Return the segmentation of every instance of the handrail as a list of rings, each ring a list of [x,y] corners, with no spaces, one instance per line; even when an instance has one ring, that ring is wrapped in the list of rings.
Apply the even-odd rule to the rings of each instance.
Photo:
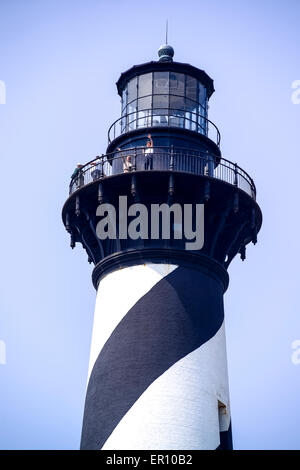
[[[108,141],[109,145],[111,142],[122,134],[142,128],[157,127],[171,127],[187,129],[206,136],[210,138],[220,147],[221,136],[219,130],[216,125],[205,116],[188,111],[172,108],[154,107],[131,112],[122,116],[112,123],[108,131]],[[212,126],[216,135],[212,136],[209,126]],[[157,118],[164,118],[164,122],[159,122]],[[179,124],[174,121],[174,119],[180,119]],[[190,118],[185,114],[190,114],[194,119]],[[140,113],[146,113],[145,115],[139,116]],[[136,115],[132,120],[129,117]]]
[[[256,198],[256,189],[253,179],[241,168],[236,164],[226,159],[208,152],[191,149],[170,146],[160,147],[154,146],[151,153],[144,152],[150,147],[143,147],[127,148],[96,157],[80,168],[75,176],[71,180],[69,190],[70,194],[90,183],[110,176],[137,171],[150,171],[154,170],[159,171],[170,170],[179,172],[196,174],[224,181],[244,191],[255,200]]]

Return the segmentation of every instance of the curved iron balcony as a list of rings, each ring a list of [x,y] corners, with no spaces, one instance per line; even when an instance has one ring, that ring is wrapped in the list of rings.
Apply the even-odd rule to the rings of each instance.
[[[147,147],[137,147],[125,149],[101,156],[85,164],[71,180],[69,191],[71,194],[86,185],[95,181],[115,175],[126,173],[145,171],[173,171],[196,174],[220,180],[230,184],[246,192],[251,198],[256,199],[256,189],[253,179],[241,168],[236,164],[207,152],[185,148],[159,147],[153,147],[153,153],[145,153]]]
[[[171,108],[152,108],[132,112],[125,115],[115,121],[110,127],[108,131],[108,141],[109,145],[116,138],[125,133],[139,129],[153,127],[173,127],[186,129],[207,136],[219,146],[221,138],[220,133],[217,127],[214,123],[204,116],[199,114]]]

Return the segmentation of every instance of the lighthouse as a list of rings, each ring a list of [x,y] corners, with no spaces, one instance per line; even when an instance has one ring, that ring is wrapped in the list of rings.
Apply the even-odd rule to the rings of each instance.
[[[71,179],[68,198],[63,207],[62,217],[73,249],[79,242],[87,253],[88,261],[93,264],[92,281],[97,293],[80,449],[127,450],[175,450],[232,449],[231,418],[227,368],[223,297],[229,284],[228,267],[238,253],[243,261],[246,256],[246,245],[256,243],[262,220],[261,211],[256,201],[256,189],[253,179],[237,164],[222,156],[219,129],[208,117],[208,102],[214,91],[213,81],[206,72],[192,65],[174,61],[174,49],[164,44],[158,51],[158,60],[136,65],[122,74],[117,82],[117,90],[121,100],[120,117],[109,127],[107,148],[104,153],[83,165],[78,165]]]

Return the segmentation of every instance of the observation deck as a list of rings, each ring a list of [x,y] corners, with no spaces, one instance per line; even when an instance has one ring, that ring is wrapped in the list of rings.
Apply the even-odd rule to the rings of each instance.
[[[192,174],[201,176],[205,178],[219,180],[242,190],[253,199],[256,200],[256,189],[253,179],[241,168],[235,163],[208,152],[183,148],[165,147],[153,147],[153,151],[151,155],[152,162],[151,169],[146,166],[147,160],[146,147],[136,147],[112,152],[95,158],[82,166],[76,177],[72,178],[69,190],[70,195],[87,185],[116,175],[127,174],[136,174],[146,172],[150,173],[166,171],[168,172]]]

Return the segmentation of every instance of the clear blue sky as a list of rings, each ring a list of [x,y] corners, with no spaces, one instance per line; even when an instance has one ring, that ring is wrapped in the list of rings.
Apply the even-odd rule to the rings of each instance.
[[[61,221],[61,208],[67,196],[69,178],[77,162],[85,162],[106,149],[108,127],[119,115],[120,104],[115,85],[120,73],[135,64],[157,59],[157,50],[164,38],[165,19],[169,18],[169,41],[175,50],[175,60],[190,63],[205,70],[215,81],[216,92],[211,99],[209,116],[221,129],[223,156],[239,163],[255,180],[264,221],[257,245],[249,247],[246,263],[236,259],[230,267],[231,285],[225,297],[228,356],[234,445],[236,449],[299,449],[300,367],[291,362],[291,343],[300,337],[299,280],[299,180],[300,168],[299,139],[300,105],[291,104],[292,82],[300,78],[300,35],[299,28],[300,4],[298,0],[215,0],[155,1],[0,0],[0,79],[6,82],[6,105],[0,105],[1,209],[0,339],[6,343],[7,364],[0,366],[0,449],[75,449],[79,447],[95,298],[95,292],[90,279],[92,267],[87,263],[85,252],[78,246],[74,253],[69,247],[69,240]]]

